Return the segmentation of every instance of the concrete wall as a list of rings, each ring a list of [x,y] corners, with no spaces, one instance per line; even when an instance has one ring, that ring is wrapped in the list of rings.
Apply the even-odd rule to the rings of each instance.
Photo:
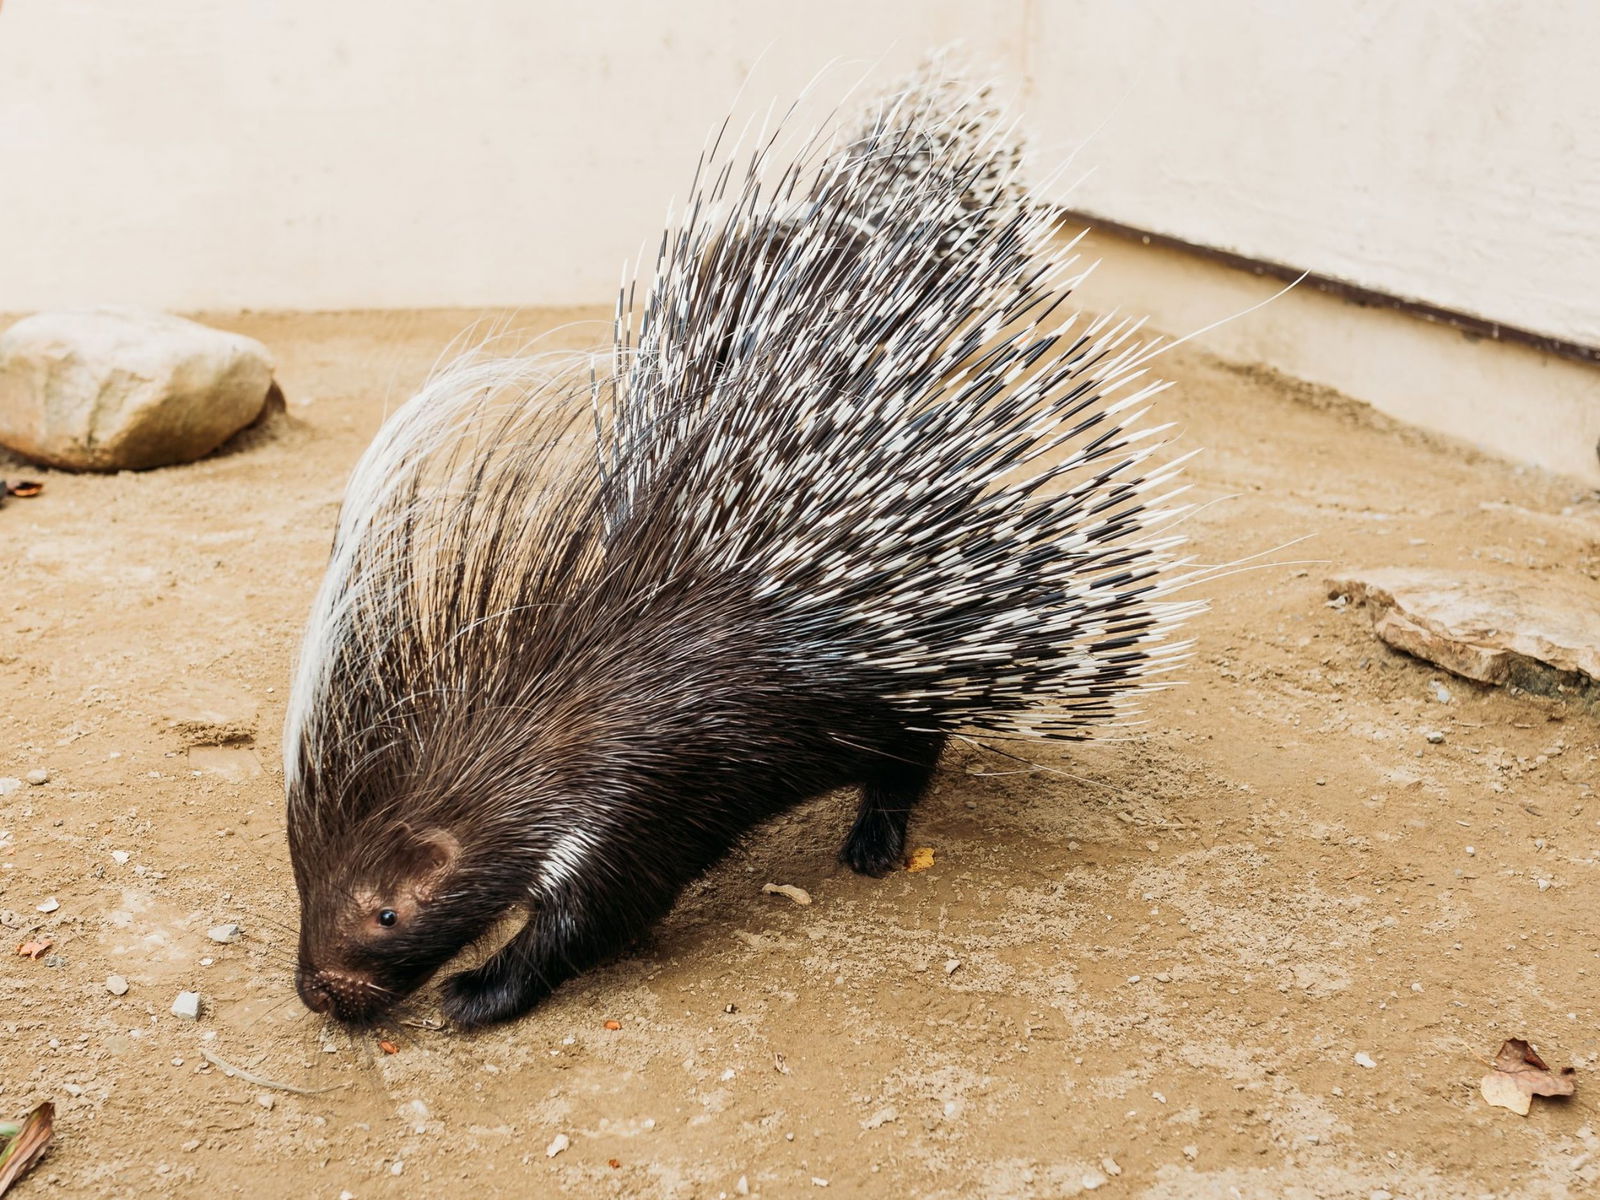
[[[0,312],[95,302],[132,302],[184,309],[244,307],[334,308],[584,303],[610,299],[626,258],[657,237],[670,197],[683,194],[708,130],[727,114],[748,72],[757,67],[760,105],[795,94],[830,59],[842,90],[880,56],[887,71],[903,69],[927,46],[965,37],[984,61],[1016,62],[1021,26],[1006,0],[918,0],[892,4],[815,0],[805,3],[621,0],[600,4],[518,0],[6,0],[0,12]]]
[[[1050,193],[1064,203],[1117,220],[1587,344],[1600,345],[1600,95],[1590,59],[1600,40],[1600,5],[1591,0],[1348,0],[1339,6],[1232,0],[1185,4],[1096,0],[675,0],[616,0],[602,5],[525,0],[0,0],[0,312],[107,302],[183,309],[492,306],[607,302],[627,259],[658,231],[669,197],[683,192],[706,131],[728,111],[747,76],[745,111],[794,94],[831,61],[820,95],[838,94],[871,69],[891,77],[928,48],[959,39],[1023,99],[1041,165],[1071,160]],[[1475,367],[1495,346],[1443,363],[1459,336],[1428,328],[1411,357],[1400,317],[1365,344],[1334,307],[1291,299],[1201,341],[1367,398],[1400,415],[1595,479],[1600,373],[1518,352]],[[1142,256],[1122,245],[1085,299],[1147,313],[1179,334],[1228,314],[1260,290],[1162,252]]]
[[[925,48],[960,38],[1004,79],[1022,84],[1043,161],[1057,160],[1086,141],[1066,179],[1093,168],[1066,200],[1107,217],[1600,345],[1600,89],[1591,80],[1600,9],[1592,0],[1349,1],[1335,6],[1228,0],[1189,4],[1092,0],[694,0],[588,3],[404,0],[6,0],[0,12],[0,311],[103,300],[182,307],[323,307],[566,303],[602,300],[685,178],[707,128],[724,114],[753,66],[752,100],[790,95],[831,59],[840,89],[876,59],[895,72]]]
[[[1600,42],[1600,5],[1591,0],[1453,0],[1345,0],[1337,4],[1288,3],[1283,0],[1211,0],[1187,4],[1056,0],[1038,5],[1030,39],[1031,123],[1044,137],[1069,148],[1088,140],[1074,167],[1093,167],[1068,202],[1113,220],[1301,268],[1590,345],[1600,345],[1600,80],[1594,57]]]

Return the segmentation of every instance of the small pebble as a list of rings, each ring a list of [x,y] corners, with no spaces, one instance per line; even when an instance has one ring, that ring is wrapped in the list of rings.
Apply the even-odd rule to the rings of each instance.
[[[813,1176],[811,1179],[811,1183],[815,1186],[825,1188],[829,1186],[829,1179]]]
[[[119,996],[125,995],[129,990],[128,981],[122,976],[114,974],[107,977],[105,987],[112,995]]]
[[[211,927],[206,935],[213,941],[219,943],[229,943],[237,939],[240,933],[240,926],[231,923]]]
[[[37,910],[42,913],[51,913],[57,911],[60,907],[59,901],[54,897],[50,897],[37,906]]]
[[[9,795],[22,787],[22,780],[12,777],[0,777],[0,797]]]
[[[736,1182],[735,1186],[735,1190],[738,1195],[747,1196],[751,1194],[747,1176],[741,1175]]]
[[[255,1098],[256,1103],[264,1109],[270,1111],[275,1107],[276,1101],[276,1097],[270,1093],[264,1093],[257,1094]]]
[[[35,768],[25,773],[23,777],[28,784],[36,786],[42,785],[48,782],[51,777],[49,771],[43,768]]]
[[[956,959],[949,959],[944,965],[944,970],[947,976],[953,974],[962,964],[960,960]]]
[[[1083,1190],[1092,1191],[1104,1186],[1109,1181],[1106,1175],[1098,1172],[1091,1172],[1082,1176],[1081,1183]]]
[[[1111,1156],[1104,1156],[1101,1161],[1101,1167],[1107,1176],[1115,1177],[1121,1175],[1122,1169],[1118,1163]]]
[[[1426,741],[1431,744],[1442,744],[1445,739],[1444,733],[1439,731],[1429,731],[1426,735]]]
[[[1429,689],[1431,697],[1434,701],[1443,704],[1450,704],[1452,697],[1450,692],[1440,681],[1434,680],[1429,683]]]
[[[1468,845],[1470,846],[1465,847],[1465,854],[1468,856],[1475,856],[1476,851],[1474,846]]]
[[[565,1133],[558,1133],[549,1144],[546,1149],[547,1157],[552,1158],[567,1150],[570,1146],[570,1138]]]
[[[403,1174],[405,1165],[403,1161],[398,1160],[390,1165],[390,1174],[393,1176],[399,1176]]]
[[[1377,1063],[1370,1055],[1364,1052],[1357,1052],[1353,1057],[1354,1064],[1369,1069],[1377,1067]]]
[[[1539,879],[1537,882],[1538,890],[1543,891],[1548,890],[1551,886],[1551,881],[1547,879]]]
[[[180,991],[173,1003],[170,1010],[172,1014],[184,1020],[193,1021],[198,1019],[200,1008],[201,998],[199,992],[187,991]]]
[[[111,852],[112,859],[119,865],[125,865],[129,860],[131,856],[129,852],[121,850],[115,850]]]
[[[1326,786],[1326,779],[1323,777],[1317,777],[1315,780],[1315,784],[1318,786]]]
[[[1169,972],[1162,971],[1164,972],[1159,972],[1154,976],[1157,981],[1163,983],[1169,983],[1173,979]]]

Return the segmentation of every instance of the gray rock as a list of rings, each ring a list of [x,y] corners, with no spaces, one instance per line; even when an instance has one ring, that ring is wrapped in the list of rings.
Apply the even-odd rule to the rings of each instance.
[[[208,931],[208,937],[214,942],[225,944],[235,941],[239,936],[241,931],[239,925],[231,923],[211,927]]]
[[[1457,675],[1488,684],[1511,684],[1542,694],[1581,694],[1587,699],[1600,683],[1600,588],[1587,580],[1528,574],[1451,572],[1417,569],[1382,569],[1350,572],[1327,580],[1330,594],[1348,595],[1371,610],[1376,635],[1392,646],[1436,664]]]
[[[201,1003],[201,998],[199,993],[191,991],[180,991],[170,1009],[172,1014],[184,1020],[193,1021],[198,1019]]]
[[[209,453],[260,415],[273,386],[271,360],[261,343],[164,313],[113,309],[40,314],[19,321],[0,337],[0,444],[40,463],[72,470],[143,469],[190,461]]]
[[[112,995],[119,996],[125,995],[129,990],[129,984],[125,978],[117,974],[113,974],[108,976],[105,982],[105,987]]]

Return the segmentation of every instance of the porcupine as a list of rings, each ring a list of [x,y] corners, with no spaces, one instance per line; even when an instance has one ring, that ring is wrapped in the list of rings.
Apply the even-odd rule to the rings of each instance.
[[[1195,605],[1176,600],[1175,462],[1155,459],[1160,429],[1140,429],[1151,349],[1134,324],[1060,315],[1072,261],[1052,261],[1052,215],[1029,202],[1016,177],[1017,147],[984,93],[930,74],[874,103],[842,136],[827,129],[792,151],[776,136],[749,152],[713,145],[646,278],[623,289],[611,351],[586,359],[468,354],[436,376],[385,424],[353,472],[301,654],[284,731],[289,843],[302,914],[296,987],[307,1006],[350,1024],[371,1023],[512,912],[527,912],[519,932],[482,964],[443,981],[443,1012],[464,1028],[510,1018],[644,933],[688,885],[763,821],[819,793],[856,786],[861,801],[840,856],[855,871],[879,876],[902,859],[908,821],[952,732],[1078,739],[1121,716],[1184,652],[1171,633]]]

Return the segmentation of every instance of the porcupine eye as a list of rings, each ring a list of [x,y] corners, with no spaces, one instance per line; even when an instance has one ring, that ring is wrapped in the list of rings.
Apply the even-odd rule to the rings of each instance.
[[[377,915],[377,920],[380,925],[386,927],[391,927],[395,925],[398,919],[398,915],[394,909],[381,909]]]

